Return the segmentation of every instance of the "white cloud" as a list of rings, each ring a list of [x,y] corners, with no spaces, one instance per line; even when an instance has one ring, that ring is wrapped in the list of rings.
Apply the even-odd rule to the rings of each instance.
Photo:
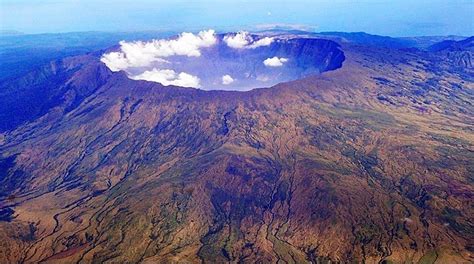
[[[263,76],[259,75],[256,77],[256,80],[262,82],[266,82],[270,80],[270,78],[268,76],[262,75]]]
[[[166,69],[157,69],[155,68],[153,69],[134,76],[129,77],[135,80],[143,80],[161,83],[161,84],[166,85],[172,85],[186,87],[200,88],[200,79],[196,76],[183,72],[177,74],[174,70]]]
[[[269,37],[265,37],[263,38],[258,40],[252,43],[249,47],[250,48],[255,48],[263,46],[269,46],[274,40],[274,39]]]
[[[234,48],[243,48],[249,44],[249,39],[247,38],[251,37],[245,32],[240,32],[235,35],[228,35],[224,36],[223,40],[229,47]]]
[[[269,46],[274,40],[275,39],[269,37],[265,37],[261,39],[255,40],[254,39],[248,32],[244,31],[241,31],[236,34],[226,35],[223,39],[224,41],[228,46],[232,48],[241,49],[246,48],[253,49],[264,46]]]
[[[274,56],[276,57],[270,58],[268,58],[263,61],[264,65],[268,67],[281,67],[283,64],[284,63],[288,61],[288,59],[286,58],[281,58]]]
[[[214,45],[217,41],[214,30],[209,30],[205,31],[202,31],[196,34],[183,32],[178,38],[169,40],[163,39],[146,42],[140,41],[132,42],[120,41],[121,51],[104,54],[101,59],[109,68],[110,70],[115,71],[125,70],[129,68],[150,66],[153,62],[166,62],[163,58],[176,55],[192,57],[199,57],[201,53],[200,49]]]
[[[226,75],[222,76],[222,84],[224,85],[228,85],[234,82],[234,79],[229,75]]]

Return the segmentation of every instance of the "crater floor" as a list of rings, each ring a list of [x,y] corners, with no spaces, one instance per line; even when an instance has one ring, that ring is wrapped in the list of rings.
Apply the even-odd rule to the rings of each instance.
[[[340,68],[345,58],[344,53],[336,42],[329,40],[306,38],[282,38],[259,36],[243,32],[216,35],[211,31],[204,31],[196,35],[189,33],[185,33],[173,39],[144,42],[121,43],[120,51],[106,53],[102,59],[112,71],[124,70],[131,79],[152,81],[168,85],[172,85],[198,88],[206,90],[233,90],[242,91],[272,86],[278,83],[295,80],[311,75]]]

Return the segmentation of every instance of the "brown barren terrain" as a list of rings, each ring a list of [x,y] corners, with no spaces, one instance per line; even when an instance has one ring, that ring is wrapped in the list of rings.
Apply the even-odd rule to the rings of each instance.
[[[130,80],[122,72],[112,73],[93,55],[74,57],[47,66],[41,71],[63,78],[55,87],[62,90],[60,103],[51,107],[42,115],[0,135],[1,215],[5,218],[0,223],[0,263],[309,263],[359,262],[373,263],[473,263],[474,207],[474,90],[472,68],[455,65],[442,54],[411,50],[388,49],[341,44],[346,58],[341,69],[272,87],[244,92],[204,91]],[[16,80],[23,85],[38,85],[39,78]]]

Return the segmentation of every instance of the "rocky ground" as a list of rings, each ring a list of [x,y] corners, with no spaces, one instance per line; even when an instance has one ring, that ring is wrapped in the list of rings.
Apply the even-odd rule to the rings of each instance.
[[[246,92],[204,91],[130,80],[123,72],[111,73],[94,54],[64,59],[20,79],[2,82],[3,91],[31,87],[44,89],[37,104],[14,111],[33,113],[26,119],[18,115],[18,123],[3,126],[0,136],[0,260],[4,263],[306,263],[360,262],[371,263],[468,263],[474,262],[474,209],[472,201],[474,192],[474,88],[471,69],[465,64],[454,64],[441,53],[407,49],[403,50],[342,43],[345,60],[342,68],[304,79]]]

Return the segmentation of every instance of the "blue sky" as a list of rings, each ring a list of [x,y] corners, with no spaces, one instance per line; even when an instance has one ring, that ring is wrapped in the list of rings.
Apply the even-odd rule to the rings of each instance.
[[[194,31],[202,29],[211,28],[221,31],[260,28],[273,24],[291,25],[297,27],[312,29],[316,31],[344,31],[348,32],[361,31],[375,34],[395,36],[440,35],[474,35],[474,0],[361,0],[357,1],[341,0],[297,0],[291,1],[247,0],[243,1],[231,0],[204,0],[200,1],[180,0],[134,0],[130,1],[120,0],[112,1],[98,0],[0,0],[0,30],[15,30],[28,33],[86,31],[132,31],[151,30]]]

